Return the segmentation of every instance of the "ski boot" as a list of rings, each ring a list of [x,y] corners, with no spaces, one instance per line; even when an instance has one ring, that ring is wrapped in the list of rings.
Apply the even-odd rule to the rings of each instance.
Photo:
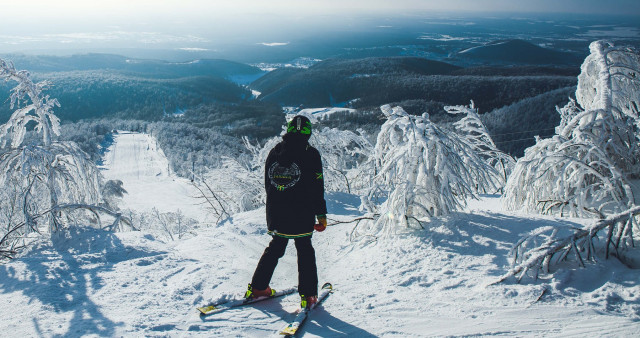
[[[304,309],[312,308],[318,301],[318,300],[317,296],[307,296],[301,295],[301,308]]]
[[[248,283],[248,287],[244,297],[246,299],[258,298],[263,297],[270,297],[275,295],[276,292],[277,291],[269,287],[263,290],[253,289],[252,285]]]

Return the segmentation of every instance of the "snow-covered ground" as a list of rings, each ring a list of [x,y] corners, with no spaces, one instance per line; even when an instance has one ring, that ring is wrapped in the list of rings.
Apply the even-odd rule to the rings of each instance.
[[[289,110],[287,114],[292,116],[297,115],[303,115],[311,117],[315,119],[320,120],[327,118],[332,115],[336,113],[345,112],[351,113],[356,111],[356,109],[337,107],[312,108],[307,108],[298,110],[294,107],[286,107],[285,111]]]
[[[189,217],[204,223],[210,219],[197,198],[199,192],[187,179],[179,177],[172,173],[169,168],[169,162],[155,140],[150,135],[121,131],[114,135],[114,142],[107,151],[103,162],[102,173],[106,180],[113,180],[118,179],[123,181],[123,188],[128,192],[122,200],[121,207],[139,211],[151,211],[153,207],[162,212],[175,212],[180,211]]]
[[[472,202],[467,210],[427,225],[426,229],[388,239],[367,237],[351,238],[352,224],[336,225],[314,236],[320,280],[333,282],[336,291],[312,315],[302,332],[307,337],[440,336],[597,336],[640,337],[640,270],[631,269],[614,260],[588,264],[587,268],[564,267],[552,277],[516,284],[512,282],[488,286],[509,269],[508,252],[521,235],[537,227],[550,224],[573,226],[585,221],[509,213],[502,210],[497,196],[484,196],[481,200]],[[72,228],[38,244],[22,257],[0,267],[0,336],[153,336],[188,337],[193,336],[252,337],[275,336],[285,323],[293,318],[299,305],[296,295],[200,318],[194,308],[213,300],[241,295],[250,279],[258,259],[269,240],[264,223],[264,208],[236,215],[218,226],[200,229],[195,237],[167,243],[141,232],[112,233],[86,228]],[[190,217],[205,212],[200,206],[189,206],[192,192],[188,181],[166,175],[166,160],[147,135],[121,133],[107,159],[105,172],[109,178],[122,178],[130,195],[124,200],[133,208],[143,209],[153,206],[165,209],[179,205]],[[272,282],[273,288],[287,288],[297,284],[295,249],[290,243],[287,255],[281,260]],[[357,197],[344,194],[328,194],[330,220],[347,220],[356,216]]]

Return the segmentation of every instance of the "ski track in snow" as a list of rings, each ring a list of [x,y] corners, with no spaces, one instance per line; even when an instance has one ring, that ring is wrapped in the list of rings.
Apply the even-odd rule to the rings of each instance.
[[[582,221],[503,212],[497,196],[485,196],[479,201],[472,201],[466,210],[429,224],[424,231],[371,242],[371,238],[349,239],[353,224],[336,225],[314,236],[320,282],[331,281],[337,291],[312,313],[301,333],[308,337],[510,336],[591,336],[636,337],[640,335],[640,270],[630,269],[616,261],[589,264],[586,269],[566,268],[538,281],[525,280],[522,284],[507,283],[487,286],[509,269],[508,252],[521,235],[535,228],[550,224],[570,226]],[[192,238],[166,243],[142,232],[113,233],[87,228],[72,228],[40,242],[21,257],[0,267],[0,336],[45,336],[252,337],[277,336],[277,331],[293,318],[299,306],[297,294],[200,318],[194,308],[211,301],[241,296],[268,241],[263,208],[237,215],[221,224],[201,229]],[[206,219],[206,211],[193,203],[190,182],[167,174],[166,160],[148,135],[121,132],[112,151],[107,154],[104,174],[111,179],[122,179],[129,194],[124,200],[131,209],[145,210],[153,206],[166,212],[178,207],[191,218]],[[287,288],[297,284],[295,248],[291,242],[271,281],[274,288]],[[353,202],[354,197],[343,194],[328,194],[330,220],[347,220],[354,217],[352,208],[338,206]]]

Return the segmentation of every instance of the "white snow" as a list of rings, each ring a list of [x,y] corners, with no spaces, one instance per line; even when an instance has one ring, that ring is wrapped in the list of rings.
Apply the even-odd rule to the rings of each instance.
[[[175,212],[179,210],[188,217],[205,223],[209,218],[197,198],[199,192],[188,180],[177,176],[171,172],[168,160],[153,137],[144,134],[121,131],[114,135],[115,143],[106,151],[102,173],[106,180],[118,179],[123,181],[123,188],[128,192],[123,199],[120,207],[143,212],[148,212],[155,208],[161,212]]]
[[[250,64],[253,66],[261,69],[261,70],[269,72],[279,68],[301,68],[305,69],[310,67],[319,62],[323,60],[314,58],[307,57],[300,57],[295,59],[288,62],[282,63],[264,63]]]
[[[574,226],[588,221],[508,213],[501,209],[498,196],[488,195],[469,204],[467,210],[426,225],[426,229],[388,239],[350,238],[355,223],[335,225],[314,237],[320,280],[333,282],[336,291],[311,316],[302,333],[307,337],[514,336],[595,336],[636,337],[640,335],[640,270],[630,269],[614,259],[588,264],[586,268],[564,267],[552,276],[519,284],[511,282],[488,286],[509,269],[508,251],[521,235],[535,228],[548,224]],[[166,243],[140,232],[113,233],[87,228],[73,228],[42,241],[20,258],[0,266],[0,336],[72,336],[253,337],[276,336],[278,330],[294,317],[299,298],[295,295],[201,318],[194,308],[213,300],[240,296],[249,282],[257,261],[269,240],[264,222],[264,208],[236,215],[218,226],[199,229],[196,237]],[[105,175],[123,180],[129,193],[124,202],[134,208],[180,208],[191,217],[205,212],[198,206],[193,206],[189,181],[168,174],[166,159],[150,136],[121,132],[106,159]],[[358,197],[345,194],[327,194],[330,222],[357,217]],[[274,288],[289,288],[297,283],[295,248],[291,243],[271,282]]]
[[[257,43],[257,44],[270,47],[277,46],[285,46],[291,44],[288,42],[259,42],[261,43]]]
[[[321,120],[328,117],[333,114],[340,112],[354,112],[357,110],[352,108],[332,107],[325,107],[321,108],[306,108],[299,111],[294,114],[299,115],[312,116],[316,118],[316,119]]]
[[[464,41],[469,39],[466,37],[454,37],[450,35],[442,34],[424,34],[417,39],[421,40],[425,40],[444,41]]]

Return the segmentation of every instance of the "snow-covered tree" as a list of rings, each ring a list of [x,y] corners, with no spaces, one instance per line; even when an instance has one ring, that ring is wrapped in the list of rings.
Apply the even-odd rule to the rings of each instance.
[[[444,109],[449,113],[454,115],[459,114],[464,114],[464,117],[454,124],[457,133],[463,137],[467,142],[489,165],[493,167],[502,174],[498,182],[491,182],[490,186],[477,185],[477,192],[482,193],[495,192],[490,189],[495,186],[502,188],[506,183],[507,178],[510,174],[515,164],[515,160],[507,154],[499,150],[495,145],[486,127],[482,122],[472,100],[469,106],[445,106]]]
[[[493,182],[499,180],[500,174],[483,159],[467,141],[457,134],[442,129],[430,121],[428,114],[417,116],[409,115],[400,107],[381,106],[381,109],[387,120],[378,135],[374,153],[377,171],[374,186],[370,189],[369,202],[370,207],[373,195],[381,190],[387,191],[387,199],[376,212],[381,215],[368,230],[377,234],[390,235],[422,218],[445,215],[462,208],[468,198],[477,197],[475,188],[476,184],[491,187]]]
[[[53,136],[59,134],[59,122],[52,110],[59,103],[43,94],[47,82],[35,84],[31,81],[29,73],[25,71],[17,71],[11,63],[0,60],[0,77],[7,81],[13,80],[18,82],[11,95],[11,106],[26,104],[23,108],[18,108],[12,115],[8,122],[0,127],[0,188],[3,192],[3,197],[0,201],[0,223],[6,228],[0,229],[0,252],[6,257],[12,257],[16,252],[15,248],[23,246],[28,235],[33,232],[51,232],[71,224],[100,222],[99,214],[106,214],[114,219],[109,228],[113,229],[120,225],[123,216],[99,205],[102,201],[100,189],[99,173],[95,165],[86,154],[74,142],[53,142]],[[42,133],[42,144],[22,145],[27,130],[33,124],[37,132]],[[10,148],[5,146],[10,139]]]
[[[537,139],[536,144],[525,151],[525,156],[519,160],[507,184],[504,201],[509,209],[522,209],[568,216],[594,217],[600,219],[593,225],[584,229],[574,229],[571,234],[560,236],[556,227],[545,227],[537,229],[517,243],[514,248],[514,268],[499,281],[514,276],[520,280],[530,272],[536,277],[540,271],[548,273],[550,265],[572,257],[583,266],[586,260],[595,260],[597,239],[602,237],[607,258],[612,251],[618,257],[622,257],[626,248],[634,247],[634,230],[640,217],[640,208],[636,204],[629,180],[639,177],[640,141],[638,110],[640,97],[640,54],[632,48],[618,47],[603,41],[597,41],[590,44],[591,53],[583,63],[576,93],[576,101],[572,100],[564,107],[557,109],[561,116],[561,123],[556,129],[556,135],[548,139]],[[606,228],[607,235],[601,234]]]
[[[558,134],[567,137],[587,139],[605,151],[621,171],[634,177],[640,177],[640,54],[637,50],[630,47],[618,47],[606,41],[595,41],[590,46],[591,54],[586,58],[581,68],[576,91],[576,99],[583,111],[572,117]]]
[[[566,138],[557,135],[550,139],[538,140],[536,144],[525,151],[525,156],[519,160],[505,190],[504,201],[507,208],[514,209],[524,208],[527,210],[563,216],[577,216],[602,217],[606,214],[623,211],[633,200],[633,194],[621,171],[616,167],[610,157],[598,147],[588,143]]]
[[[8,122],[0,128],[0,147],[4,147],[7,141],[11,139],[11,147],[16,148],[22,144],[30,122],[34,122],[36,131],[42,134],[42,140],[45,147],[51,144],[53,136],[60,134],[60,127],[59,120],[53,113],[53,108],[60,105],[56,99],[51,99],[48,95],[44,95],[43,91],[50,85],[46,80],[38,83],[33,83],[28,72],[24,70],[17,71],[12,63],[0,59],[0,77],[6,81],[13,80],[19,84],[13,88],[10,96],[11,106],[12,110],[15,106],[20,106],[21,103],[26,102],[25,97],[28,97],[30,103],[21,108],[17,109],[12,115]]]
[[[557,135],[549,139],[537,141],[535,145],[525,151],[525,156],[519,160],[507,184],[504,199],[506,206],[511,209],[521,209],[563,215],[597,217],[602,218],[606,215],[621,212],[632,206],[634,199],[628,180],[640,176],[640,140],[638,111],[640,96],[640,56],[634,49],[618,47],[604,41],[595,41],[590,46],[591,53],[583,63],[576,93],[577,102],[572,100],[564,107],[558,110],[562,118],[560,125],[556,130]]]
[[[320,130],[314,130],[310,142],[313,146],[317,148],[322,156],[324,175],[325,188],[329,191],[339,191],[351,193],[353,188],[361,188],[369,185],[363,174],[369,158],[373,151],[373,146],[367,137],[366,133],[362,130],[357,130],[357,133],[347,130],[341,130],[334,128],[324,128]]]
[[[218,223],[238,212],[252,210],[264,205],[266,198],[264,190],[263,176],[260,172],[261,168],[252,168],[248,167],[236,158],[224,157],[220,166],[209,171],[201,177],[196,177],[192,184],[200,191],[198,198],[202,199],[204,205],[206,205],[212,215],[216,216]]]
[[[615,46],[611,43],[606,41],[596,41],[590,44],[590,55],[586,58],[581,67],[581,72],[578,78],[578,86],[576,92],[576,98],[580,105],[585,111],[602,110],[609,112],[617,119],[629,118],[638,123],[640,104],[640,56],[637,50],[631,47],[625,47]]]

